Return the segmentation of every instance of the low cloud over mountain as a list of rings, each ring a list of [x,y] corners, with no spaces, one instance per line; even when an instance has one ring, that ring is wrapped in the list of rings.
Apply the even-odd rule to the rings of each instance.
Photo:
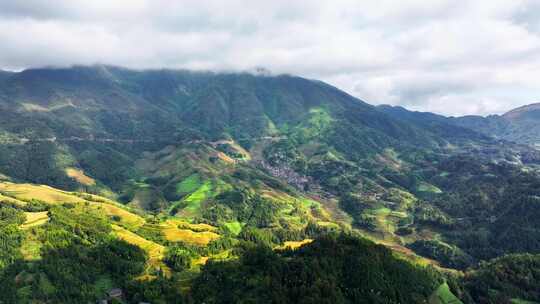
[[[540,46],[538,6],[534,0],[504,1],[500,0],[466,1],[437,0],[431,1],[408,0],[398,2],[386,0],[376,1],[282,1],[261,2],[233,0],[225,7],[218,1],[177,2],[161,0],[97,1],[58,1],[30,0],[21,2],[3,1],[0,6],[0,68],[17,70],[35,66],[104,63],[139,68],[154,68],[159,67],[222,70],[240,70],[263,66],[276,73],[291,73],[325,80],[356,96],[372,102],[407,106],[414,109],[453,115],[499,113],[535,100],[539,94],[538,71],[540,67]]]

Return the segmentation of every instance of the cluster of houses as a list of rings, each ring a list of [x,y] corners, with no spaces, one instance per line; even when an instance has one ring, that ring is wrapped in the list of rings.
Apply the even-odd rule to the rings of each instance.
[[[314,182],[308,177],[299,174],[291,168],[287,166],[273,166],[264,161],[259,161],[258,165],[267,171],[271,175],[278,178],[285,180],[289,184],[299,189],[303,190],[310,186],[314,185]]]

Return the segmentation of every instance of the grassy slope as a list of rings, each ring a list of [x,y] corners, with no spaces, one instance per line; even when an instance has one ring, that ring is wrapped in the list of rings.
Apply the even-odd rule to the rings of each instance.
[[[186,207],[182,209],[181,213],[179,215],[182,217],[186,217],[188,218],[193,217],[199,213],[201,207],[201,203],[203,202],[212,195],[212,185],[211,181],[206,181],[192,193],[183,200],[186,205]]]
[[[447,283],[444,283],[433,293],[429,299],[429,304],[464,304],[451,292]]]
[[[242,228],[242,223],[241,223],[237,221],[232,221],[234,222],[228,222],[224,224],[227,228],[233,235],[237,235],[241,232]]]
[[[179,183],[177,184],[176,189],[177,193],[182,194],[191,193],[197,190],[202,185],[200,176],[197,174],[192,174],[187,178],[183,180]]]

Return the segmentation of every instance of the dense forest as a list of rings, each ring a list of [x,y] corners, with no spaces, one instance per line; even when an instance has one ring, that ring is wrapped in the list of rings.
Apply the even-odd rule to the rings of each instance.
[[[193,296],[197,303],[424,303],[442,281],[435,270],[418,267],[394,257],[389,249],[366,240],[342,234],[324,236],[297,250],[273,251],[269,247],[245,244],[239,259],[235,261],[213,262],[206,265],[198,278],[194,281]]]

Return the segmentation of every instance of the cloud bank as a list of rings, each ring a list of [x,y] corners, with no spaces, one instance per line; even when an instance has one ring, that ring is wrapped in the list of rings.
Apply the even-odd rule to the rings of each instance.
[[[117,0],[76,1],[72,0],[0,1],[0,68],[16,70],[32,67],[103,63],[136,68],[182,68],[206,70],[242,70],[264,67],[275,73],[290,73],[326,81],[370,103],[402,105],[411,109],[452,115],[500,113],[520,105],[540,100],[540,3],[535,0],[486,0],[466,1],[444,0],[333,0],[258,1],[232,0],[227,1]]]

